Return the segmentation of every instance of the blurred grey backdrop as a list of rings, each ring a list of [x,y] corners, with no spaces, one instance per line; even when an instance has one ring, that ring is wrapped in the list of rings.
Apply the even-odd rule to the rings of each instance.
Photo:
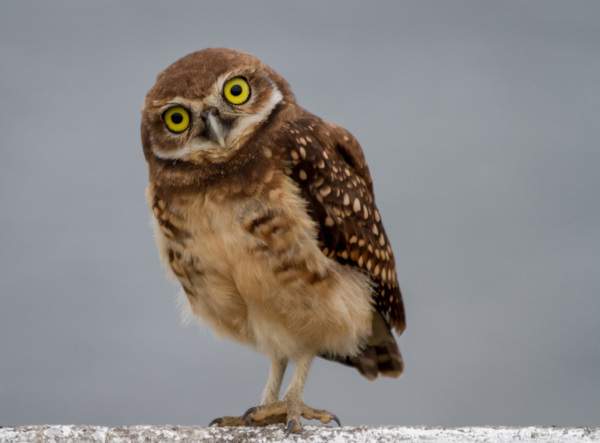
[[[600,426],[600,3],[596,1],[449,1],[311,2],[3,1],[0,10],[0,425],[55,424],[131,425],[136,424],[206,424],[216,416],[238,414],[258,403],[268,373],[268,359],[236,344],[214,339],[209,330],[181,325],[176,299],[179,287],[167,280],[156,253],[144,198],[147,176],[139,138],[140,107],[156,75],[179,57],[204,47],[221,46],[247,51],[261,58],[289,81],[302,107],[351,131],[362,144],[375,181],[376,198],[394,249],[407,312],[408,329],[399,341],[407,365],[402,380],[365,381],[355,370],[320,360],[312,367],[305,397],[308,404],[337,412],[344,424]]]

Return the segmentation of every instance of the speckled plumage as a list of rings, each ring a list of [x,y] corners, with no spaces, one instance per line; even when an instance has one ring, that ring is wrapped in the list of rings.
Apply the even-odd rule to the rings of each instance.
[[[334,417],[326,411],[313,410],[302,403],[302,392],[312,357],[317,355],[356,367],[366,378],[375,379],[378,373],[398,378],[404,368],[391,328],[401,333],[405,328],[404,311],[392,251],[374,201],[372,181],[362,150],[352,135],[341,127],[323,121],[298,106],[286,81],[253,56],[228,49],[208,49],[185,56],[161,73],[147,96],[142,112],[142,141],[149,168],[148,203],[154,215],[157,246],[167,268],[182,285],[192,314],[202,319],[218,334],[259,349],[271,358],[272,367],[261,407],[244,416],[220,419],[219,425],[247,424],[250,417],[257,423],[288,422],[288,430],[298,430],[300,416],[328,421]],[[223,91],[232,79],[241,79],[251,91],[243,103],[233,104]],[[182,132],[172,132],[165,122],[167,111],[176,107],[189,117],[189,124]],[[284,400],[278,401],[282,376],[288,361],[296,361],[297,368]]]

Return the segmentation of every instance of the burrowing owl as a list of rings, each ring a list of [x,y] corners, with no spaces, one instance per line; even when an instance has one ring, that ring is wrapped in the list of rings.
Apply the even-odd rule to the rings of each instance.
[[[218,426],[285,423],[288,432],[300,429],[300,418],[339,421],[331,412],[310,408],[302,402],[304,386],[314,355],[355,367],[369,380],[380,374],[399,378],[404,366],[391,329],[399,334],[405,329],[404,308],[397,280],[393,254],[374,201],[372,180],[360,145],[346,129],[324,121],[300,107],[285,80],[252,55],[226,49],[206,49],[183,57],[159,74],[143,105],[141,131],[144,152],[149,168],[148,203],[154,215],[156,242],[165,267],[180,281],[191,313],[206,322],[218,336],[230,338],[267,354],[272,362],[261,405],[249,409],[243,416],[219,418],[212,422]],[[297,365],[286,394],[279,400],[281,383],[288,361]]]

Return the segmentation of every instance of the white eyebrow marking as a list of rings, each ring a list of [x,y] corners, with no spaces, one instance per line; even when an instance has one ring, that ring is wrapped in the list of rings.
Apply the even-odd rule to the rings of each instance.
[[[270,81],[272,88],[272,94],[269,100],[261,110],[247,117],[242,117],[239,122],[226,137],[227,144],[230,146],[235,147],[236,143],[241,139],[257,125],[265,120],[266,118],[283,98],[282,94],[274,83]]]
[[[245,139],[257,125],[264,121],[273,110],[282,100],[283,96],[277,86],[273,81],[269,80],[271,87],[271,96],[265,105],[253,114],[242,117],[238,117],[238,122],[226,135],[224,142],[224,148],[221,144],[211,140],[199,140],[198,137],[193,137],[184,145],[175,151],[162,151],[158,146],[153,144],[152,149],[156,156],[165,160],[189,160],[199,151],[226,151],[239,148],[238,143],[245,141]],[[198,115],[205,107],[215,106],[214,97],[219,96],[220,98],[223,86],[228,79],[236,75],[233,71],[219,77],[215,83],[211,92],[202,102],[194,101],[181,97],[177,97],[171,100],[167,103],[162,103],[161,112],[173,106],[181,105],[187,108],[192,113]],[[253,96],[248,103],[252,103]]]

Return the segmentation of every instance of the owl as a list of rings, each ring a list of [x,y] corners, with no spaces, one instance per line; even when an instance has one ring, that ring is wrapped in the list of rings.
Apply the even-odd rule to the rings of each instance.
[[[360,145],[348,131],[311,114],[298,105],[287,81],[252,55],[228,49],[210,48],[184,56],[160,73],[146,97],[142,110],[141,135],[144,154],[150,171],[146,198],[153,215],[156,245],[166,269],[181,285],[186,312],[210,327],[215,334],[253,348],[270,357],[270,371],[261,403],[239,416],[224,416],[213,421],[210,425],[229,426],[283,424],[288,434],[301,429],[301,418],[340,422],[332,412],[310,407],[303,402],[303,391],[314,356],[357,368],[370,381],[379,376],[400,377],[404,363],[391,330],[401,334],[405,327],[405,315],[392,250],[375,203],[372,180]],[[296,365],[286,393],[280,398],[282,379],[289,362]]]

